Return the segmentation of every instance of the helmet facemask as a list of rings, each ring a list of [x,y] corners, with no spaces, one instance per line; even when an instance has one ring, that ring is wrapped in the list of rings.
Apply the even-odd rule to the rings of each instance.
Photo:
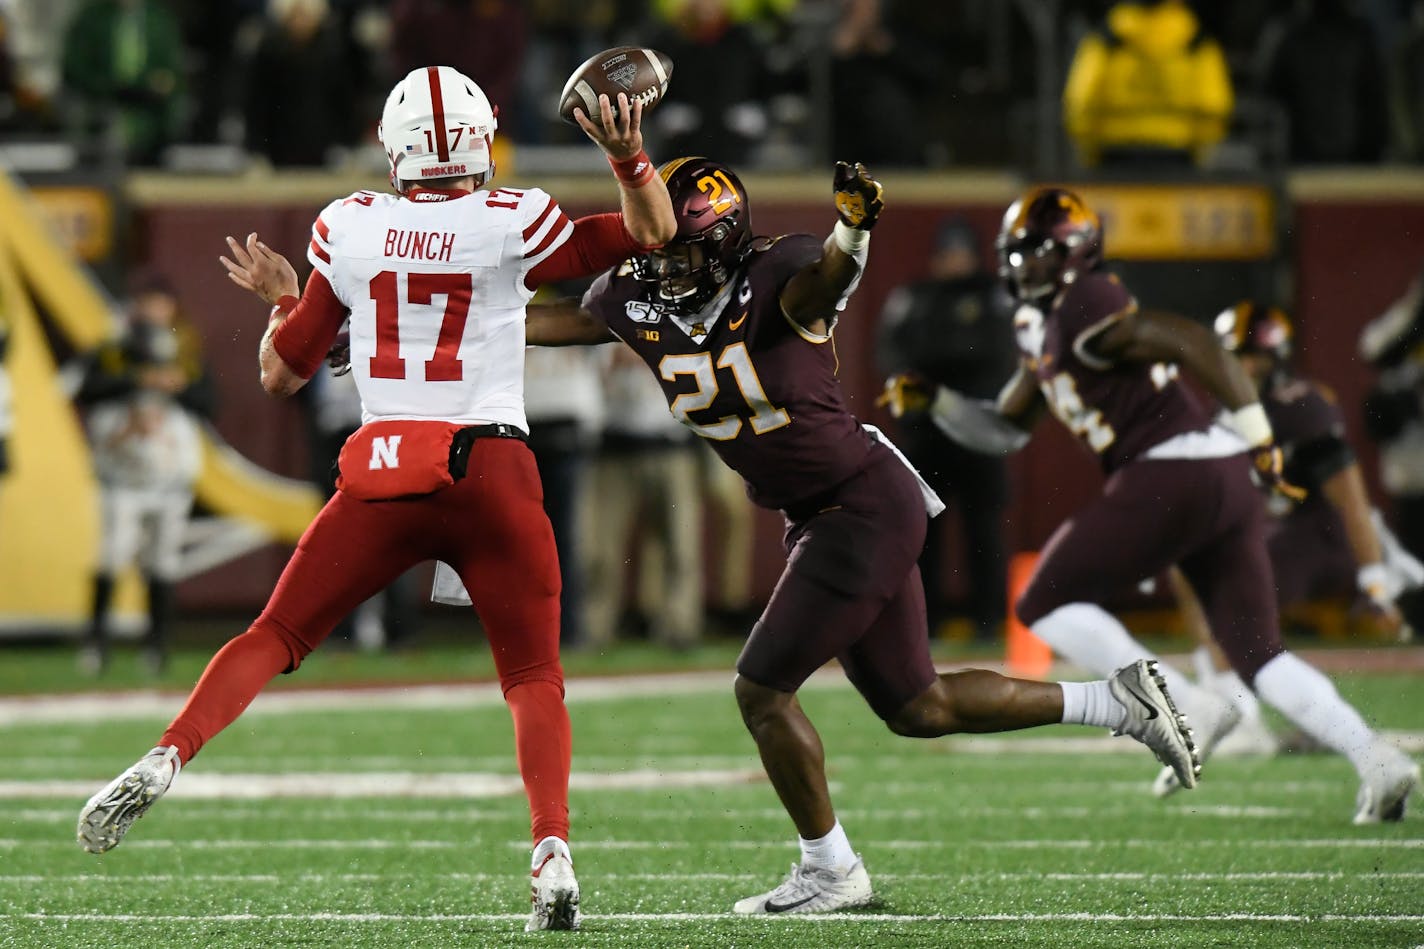
[[[727,283],[744,256],[748,241],[742,238],[734,220],[723,219],[715,222],[704,231],[688,238],[678,239],[633,259],[633,276],[640,282],[656,284],[657,300],[676,313],[686,315],[695,312],[714,297]]]

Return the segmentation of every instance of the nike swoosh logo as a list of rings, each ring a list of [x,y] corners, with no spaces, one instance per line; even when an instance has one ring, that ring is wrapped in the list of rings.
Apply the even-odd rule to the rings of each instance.
[[[1142,695],[1131,687],[1124,684],[1127,692],[1141,703],[1149,712],[1148,719],[1151,720],[1157,718],[1159,714],[1157,708]]]
[[[738,319],[729,323],[729,329],[734,331],[740,328],[747,318],[749,311],[743,313]]]
[[[776,904],[769,901],[765,904],[765,911],[769,913],[785,912],[805,904],[815,898],[814,894],[796,901],[783,904]]]

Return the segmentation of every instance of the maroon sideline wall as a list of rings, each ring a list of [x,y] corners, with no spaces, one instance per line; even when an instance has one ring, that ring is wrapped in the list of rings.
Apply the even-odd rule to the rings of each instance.
[[[298,405],[268,400],[257,385],[255,351],[266,320],[263,307],[227,281],[215,258],[224,251],[223,236],[257,230],[269,244],[290,253],[303,273],[310,223],[322,204],[300,201],[284,204],[156,203],[139,210],[131,259],[148,262],[172,277],[190,315],[204,333],[219,395],[217,427],[233,446],[255,462],[275,472],[304,478],[308,473],[305,424]],[[1401,294],[1424,261],[1424,194],[1403,200],[1307,199],[1294,206],[1290,239],[1296,280],[1297,360],[1305,372],[1328,383],[1339,394],[1372,486],[1376,484],[1374,454],[1360,432],[1360,404],[1372,377],[1355,356],[1359,328]],[[893,286],[919,276],[936,226],[947,213],[962,213],[979,229],[987,255],[1003,204],[992,202],[896,204],[875,232],[870,266],[836,333],[837,353],[852,408],[864,418],[894,430],[891,422],[872,406],[879,387],[873,352],[874,326],[882,302]],[[1046,421],[1029,448],[1011,461],[1013,501],[1005,523],[1010,550],[1034,549],[1098,487],[1096,464],[1056,424]],[[182,602],[187,609],[255,610],[263,603],[288,551],[271,547],[183,585]],[[833,220],[828,201],[788,200],[752,193],[758,233],[827,232]],[[759,515],[755,578],[758,595],[767,594],[781,566],[779,517],[764,511]],[[602,209],[567,202],[571,214]]]

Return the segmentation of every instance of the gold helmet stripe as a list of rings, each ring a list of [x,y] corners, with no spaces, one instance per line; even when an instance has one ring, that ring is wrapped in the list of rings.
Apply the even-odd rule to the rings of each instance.
[[[682,166],[690,161],[707,160],[701,156],[688,156],[671,160],[663,165],[659,172],[661,178],[666,183],[675,172]]]

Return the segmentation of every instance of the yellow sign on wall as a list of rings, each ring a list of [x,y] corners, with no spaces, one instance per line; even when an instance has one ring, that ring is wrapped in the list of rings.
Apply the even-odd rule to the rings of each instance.
[[[1275,202],[1270,190],[1261,185],[1171,185],[1094,185],[1073,187],[1103,219],[1105,252],[1109,258],[1144,260],[1253,260],[1271,257],[1276,250]]]
[[[63,246],[85,262],[92,263],[104,260],[112,254],[114,231],[114,204],[109,194],[102,188],[86,186],[36,186],[29,191],[41,208]]]

